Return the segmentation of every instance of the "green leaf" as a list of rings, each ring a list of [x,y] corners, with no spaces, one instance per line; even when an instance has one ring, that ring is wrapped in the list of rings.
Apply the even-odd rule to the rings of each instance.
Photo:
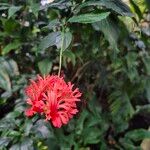
[[[63,42],[63,48],[62,47],[63,51],[66,50],[69,46],[71,44],[71,41],[72,41],[72,35],[71,32],[65,32],[65,33],[61,33],[61,35],[60,38],[57,39],[57,41],[56,41],[56,45],[58,49],[61,49],[61,47]],[[64,37],[62,37],[63,35]],[[63,39],[62,39],[63,38]],[[63,40],[63,41],[62,41]]]
[[[142,12],[143,14],[146,8],[146,5],[145,0],[130,0],[130,3],[133,8],[137,14],[141,17],[142,17]]]
[[[64,32],[64,37],[63,46],[63,50],[66,50],[69,46],[70,45],[72,40],[72,36],[71,32],[66,32],[65,34]],[[61,43],[62,43],[62,42],[61,41]]]
[[[84,122],[87,117],[88,117],[88,113],[85,109],[80,115],[79,119],[77,121],[76,134],[79,134],[79,136],[82,132],[84,128]]]
[[[9,132],[9,136],[12,137],[18,137],[22,134],[18,131],[12,130],[13,131]]]
[[[60,32],[52,32],[54,33],[50,33],[49,35],[42,39],[42,40],[39,46],[39,50],[44,50],[50,47],[55,45],[55,47],[56,45],[58,49],[60,49],[62,44],[62,34],[64,37],[63,46],[63,50],[67,49],[69,46],[72,40],[72,34],[69,32],[65,32],[64,35]]]
[[[150,104],[145,104],[147,105],[137,106],[136,107],[136,114],[140,113],[141,115],[142,113],[145,114],[147,113],[148,115],[150,112]]]
[[[14,14],[22,8],[22,6],[11,6],[8,11],[8,18],[12,17]]]
[[[9,76],[7,72],[0,66],[0,88],[1,88],[7,91],[11,91],[11,84]]]
[[[76,60],[76,56],[72,51],[68,50],[67,50],[63,52],[63,57],[65,66],[67,66],[66,63],[67,59],[70,59],[67,61],[71,61],[73,65],[74,66],[75,66]]]
[[[150,138],[150,131],[143,129],[134,129],[136,130],[129,131],[125,136],[125,138],[131,139],[136,142],[136,141],[140,141],[147,138]]]
[[[136,68],[138,63],[137,59],[138,55],[137,54],[133,52],[129,52],[125,57],[127,62],[127,71],[126,72],[131,81],[133,81],[137,79],[138,77],[138,72]]]
[[[124,148],[126,150],[140,150],[142,149],[138,146],[139,147],[135,146],[134,145],[129,139],[121,138],[120,137],[119,141]]]
[[[110,12],[104,12],[106,13],[94,14],[90,13],[92,14],[86,14],[75,16],[74,16],[68,20],[69,22],[73,23],[77,22],[78,23],[92,23],[100,21],[104,19],[109,16]]]
[[[25,137],[27,138],[24,138],[20,145],[20,150],[34,150],[33,145],[33,143],[32,139]]]
[[[8,6],[2,6],[1,5],[0,10],[5,10],[9,8]]]
[[[0,120],[0,131],[11,130],[9,129],[14,129],[16,125],[15,124],[15,120],[11,118],[4,118]]]
[[[56,129],[54,133],[55,133],[55,138],[56,138],[58,143],[60,144],[61,148],[60,150],[66,150],[66,148],[71,149],[71,148],[74,143],[74,134],[65,135],[63,129],[62,131],[62,127],[61,129]]]
[[[7,146],[11,140],[10,138],[5,137],[1,137],[0,140],[0,148],[3,148]]]
[[[21,45],[22,44],[18,41],[14,41],[16,42],[10,43],[5,47],[4,47],[2,51],[2,55],[6,55],[8,53],[12,50],[14,50],[18,49]]]
[[[132,116],[134,114],[134,110],[130,101],[129,97],[127,93],[123,91],[116,91],[112,93],[110,97],[111,109],[113,115],[117,115],[119,112],[120,116],[121,114],[126,118],[127,116],[127,118]],[[123,107],[126,111],[124,114],[123,109]]]
[[[145,0],[146,2],[147,7],[150,11],[150,1],[149,0]]]
[[[109,18],[108,18],[106,19],[105,19],[101,21],[94,23],[93,22],[93,26],[95,30],[103,32],[104,35],[106,39],[106,41],[107,39],[112,48],[116,50],[117,51],[119,51],[117,46],[117,42],[119,37],[119,28],[115,22]]]
[[[38,17],[38,13],[40,9],[40,3],[31,3],[30,5],[30,9],[31,9],[33,14],[37,17]]]
[[[7,19],[7,20],[3,22],[3,27],[7,34],[11,34],[11,36],[13,32],[14,34],[17,30],[18,28],[19,30],[20,25],[18,21],[16,20],[11,19]]]
[[[146,93],[146,97],[150,103],[150,79],[148,79],[147,78],[145,87]]]
[[[58,42],[59,44],[61,37],[61,32],[53,32],[49,34],[44,38],[42,39],[39,45],[39,50],[44,50],[50,47],[51,46],[57,45]]]
[[[45,141],[47,146],[52,150],[59,150],[60,148],[58,144],[58,141],[57,140],[53,138],[49,138],[49,139]],[[55,136],[56,136],[56,135],[55,134]],[[59,144],[60,144],[60,143],[59,142]]]
[[[133,15],[130,10],[128,6],[120,0],[101,0],[97,1],[92,1],[86,2],[80,5],[79,6],[79,7],[75,10],[77,14],[82,8],[90,6],[100,6],[100,7],[102,6],[108,8],[106,9],[110,9],[121,15],[126,16],[133,16]]]
[[[146,55],[148,56],[143,56],[142,59],[144,63],[145,67],[146,70],[148,75],[150,75],[150,56]]]
[[[42,75],[46,75],[50,73],[52,66],[52,61],[48,60],[50,59],[45,59],[41,61],[38,63],[38,65],[39,69]]]
[[[54,19],[53,21],[52,19],[48,25],[43,27],[43,29],[47,29],[52,30],[52,29],[58,27],[56,26],[60,26],[60,22],[59,19]]]
[[[101,138],[100,137],[101,133],[99,129],[97,128],[96,128],[90,127],[92,128],[88,128],[84,129],[82,135],[83,135],[84,143],[85,145],[90,144],[95,144],[99,142]]]
[[[45,121],[41,119],[42,120],[38,120],[34,126],[32,128],[33,133],[36,133],[36,136],[39,138],[52,138],[55,136],[53,134],[46,125]]]
[[[0,87],[5,90],[7,91],[11,91],[11,86],[10,77],[13,77],[19,74],[18,67],[15,61],[11,59],[7,60],[4,59],[0,57]]]
[[[1,57],[0,58],[0,65],[5,71],[6,69],[6,72],[10,75],[8,76],[13,77],[19,75],[19,71],[17,63],[12,59],[5,59]]]
[[[33,126],[33,122],[32,124],[31,120],[26,119],[24,128],[24,132],[25,136],[28,136],[30,133]]]
[[[20,143],[13,145],[10,147],[10,150],[20,150]]]
[[[7,3],[2,3],[4,2],[0,3],[0,6],[9,6],[9,4]]]

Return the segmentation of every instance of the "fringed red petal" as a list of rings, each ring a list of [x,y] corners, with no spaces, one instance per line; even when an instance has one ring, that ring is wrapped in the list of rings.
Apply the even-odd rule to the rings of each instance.
[[[31,80],[31,84],[27,87],[25,91],[27,96],[28,96],[27,102],[31,107],[24,112],[28,116],[32,116],[36,113],[44,114],[45,115],[45,119],[51,121],[54,126],[60,128],[63,124],[67,124],[72,117],[78,112],[76,105],[76,102],[79,101],[82,94],[80,93],[78,88],[77,87],[74,91],[73,88],[73,84],[71,84],[71,82],[66,83],[62,77],[48,75],[48,76],[45,77],[37,76],[37,80],[33,81],[34,80]]]

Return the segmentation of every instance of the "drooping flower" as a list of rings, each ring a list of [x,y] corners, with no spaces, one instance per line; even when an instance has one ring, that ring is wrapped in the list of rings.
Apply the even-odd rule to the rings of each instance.
[[[66,83],[63,78],[55,75],[51,76],[47,75],[49,76],[44,77],[38,76],[36,81],[31,80],[31,84],[25,89],[26,95],[28,96],[27,103],[31,106],[24,113],[28,116],[32,116],[37,113],[38,113],[45,116],[45,119],[51,121],[54,126],[60,128],[63,124],[67,124],[69,121],[78,111],[76,104],[76,102],[80,101],[81,93],[80,93],[78,88],[77,88],[73,90],[73,84],[71,84],[71,82]]]

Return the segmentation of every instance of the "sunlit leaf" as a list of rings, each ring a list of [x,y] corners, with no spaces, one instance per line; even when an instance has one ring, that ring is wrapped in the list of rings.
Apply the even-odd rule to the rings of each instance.
[[[106,16],[107,18],[110,13],[108,12],[104,12],[106,13],[94,14],[84,14],[76,16],[74,16],[68,20],[69,22],[74,23],[92,23],[100,21],[106,18]]]

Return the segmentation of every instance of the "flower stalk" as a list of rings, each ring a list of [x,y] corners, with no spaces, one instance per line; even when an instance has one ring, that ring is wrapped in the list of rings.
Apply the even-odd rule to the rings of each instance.
[[[59,67],[58,76],[60,77],[61,70],[62,66],[62,58],[64,47],[64,27],[61,34],[62,39],[61,37],[61,47],[59,57]]]

